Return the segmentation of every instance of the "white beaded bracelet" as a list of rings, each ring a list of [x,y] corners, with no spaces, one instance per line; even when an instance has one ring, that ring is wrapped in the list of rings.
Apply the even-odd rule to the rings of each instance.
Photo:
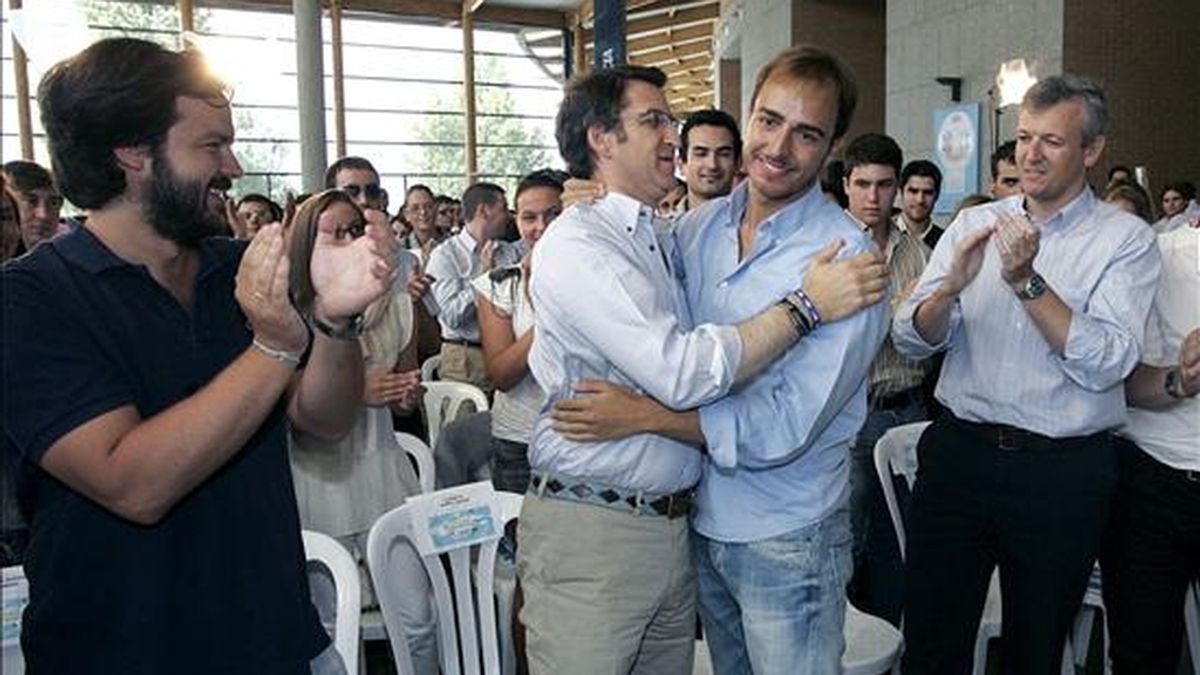
[[[298,367],[308,346],[296,352],[275,349],[264,344],[257,338],[253,338],[252,345],[263,354],[268,357],[292,368]]]

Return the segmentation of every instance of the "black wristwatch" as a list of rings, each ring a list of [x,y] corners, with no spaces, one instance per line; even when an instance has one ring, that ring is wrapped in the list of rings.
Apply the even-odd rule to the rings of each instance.
[[[1015,291],[1018,298],[1024,301],[1036,299],[1043,295],[1047,288],[1045,281],[1039,273],[1034,273],[1026,282],[1024,286]]]
[[[340,327],[336,327],[332,326],[318,318],[315,313],[310,316],[310,321],[313,327],[320,332],[330,338],[335,340],[352,341],[358,339],[362,332],[363,322],[363,318],[362,314],[357,314],[350,317],[345,325]]]

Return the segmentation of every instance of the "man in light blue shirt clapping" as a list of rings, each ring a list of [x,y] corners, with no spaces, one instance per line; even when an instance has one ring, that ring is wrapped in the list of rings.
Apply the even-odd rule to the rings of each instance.
[[[979,622],[994,569],[999,568],[1005,672],[1038,675],[1060,672],[1065,637],[1075,618],[1099,548],[1118,477],[1111,432],[1127,417],[1123,381],[1138,363],[1146,322],[1162,266],[1152,231],[1141,220],[1095,198],[1085,179],[1104,151],[1107,104],[1103,89],[1085,78],[1065,74],[1041,80],[1026,93],[1018,119],[1016,159],[1023,194],[962,211],[941,238],[914,292],[896,313],[892,335],[898,351],[915,359],[946,350],[936,395],[948,411],[923,434],[918,451],[921,464],[908,510],[904,673],[908,675],[969,672]]]

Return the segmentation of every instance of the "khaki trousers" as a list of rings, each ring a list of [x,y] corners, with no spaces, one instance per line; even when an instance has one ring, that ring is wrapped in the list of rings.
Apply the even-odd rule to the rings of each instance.
[[[526,600],[519,617],[526,630],[527,652],[531,675],[691,675],[695,646],[696,574],[690,558],[688,518],[640,515],[594,505],[537,496],[532,491],[526,496],[518,524],[518,574]]]

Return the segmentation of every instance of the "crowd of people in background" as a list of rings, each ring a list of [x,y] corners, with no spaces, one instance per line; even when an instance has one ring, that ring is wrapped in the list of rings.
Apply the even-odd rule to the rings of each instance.
[[[993,570],[1000,568],[1005,673],[1057,673],[1065,638],[1099,559],[1116,673],[1171,673],[1180,653],[1184,588],[1200,574],[1200,204],[1192,181],[1167,182],[1152,195],[1145,174],[1117,164],[1098,182],[1111,102],[1095,82],[1070,74],[1042,79],[1025,95],[1015,137],[991,153],[988,191],[965,197],[945,219],[934,210],[944,187],[941,169],[878,132],[847,138],[859,95],[853,75],[835,54],[807,46],[788,48],[759,71],[745,123],[711,108],[677,120],[666,103],[662,71],[624,65],[568,83],[555,134],[568,171],[541,168],[521,177],[512,195],[495,182],[473,182],[456,196],[409,184],[394,211],[373,157],[341,157],[329,166],[320,193],[240,196],[229,100],[192,56],[131,39],[104,40],[51,70],[38,92],[54,171],[27,160],[5,162],[0,187],[5,423],[3,564],[25,564],[32,587],[23,636],[28,661],[46,672],[81,673],[101,662],[125,672],[339,672],[319,623],[331,624],[333,593],[322,575],[303,572],[299,528],[333,535],[362,563],[371,523],[420,489],[394,432],[424,436],[421,364],[436,356],[439,378],[478,386],[492,405],[448,424],[434,449],[439,488],[489,477],[496,489],[527,495],[514,541],[530,673],[690,673],[697,614],[718,674],[838,673],[846,602],[904,628],[904,673],[966,673]],[[875,445],[890,428],[931,421],[918,446],[919,474],[911,494],[899,484],[909,537],[903,557],[874,468]],[[436,618],[428,588],[415,588],[400,614],[417,675],[438,673]],[[364,609],[376,602],[364,567]],[[77,561],[102,559],[82,576]]]

